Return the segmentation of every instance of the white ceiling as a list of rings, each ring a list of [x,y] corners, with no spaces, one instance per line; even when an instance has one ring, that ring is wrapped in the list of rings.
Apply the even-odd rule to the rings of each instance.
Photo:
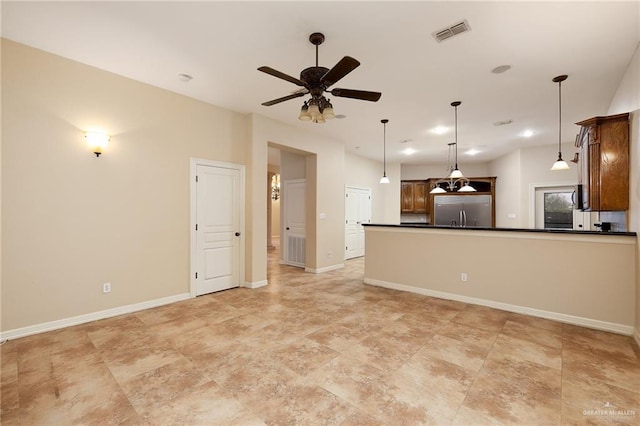
[[[562,86],[563,142],[574,140],[577,121],[605,113],[640,39],[640,14],[638,1],[614,2],[481,2],[362,2],[266,2],[60,2],[2,1],[2,30],[3,37],[242,113],[256,113],[341,140],[349,150],[371,158],[382,160],[382,118],[387,118],[387,160],[413,164],[441,162],[447,159],[447,143],[453,141],[453,101],[463,101],[458,110],[458,139],[460,153],[475,147],[482,152],[474,157],[461,157],[461,162],[487,161],[521,146],[558,143],[558,86],[550,80],[561,73],[570,75]],[[255,70],[264,64],[297,78],[301,70],[315,64],[315,47],[308,42],[309,33],[320,31],[327,36],[319,51],[319,65],[330,68],[347,54],[359,60],[362,65],[333,86],[383,92],[378,103],[331,97],[335,112],[347,117],[318,125],[296,119],[304,97],[264,108],[260,103],[292,93],[299,87]],[[466,18],[472,31],[437,44],[431,34]],[[437,136],[429,130],[439,125],[448,126],[450,132]],[[492,68],[507,64],[513,68],[502,74],[491,74]],[[400,152],[408,146],[419,152],[408,158]],[[178,79],[180,72],[194,76],[188,84]],[[496,128],[494,121],[513,120],[512,124]],[[532,138],[520,136],[526,128],[536,132]]]

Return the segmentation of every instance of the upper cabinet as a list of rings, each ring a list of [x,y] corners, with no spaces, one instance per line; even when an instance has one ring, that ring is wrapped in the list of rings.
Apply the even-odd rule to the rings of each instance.
[[[401,182],[401,213],[427,213],[428,209],[427,196],[427,183],[423,180],[407,180]]]
[[[582,191],[581,209],[593,211],[619,211],[628,210],[629,206],[629,113],[602,117],[594,117],[577,123],[581,128],[576,141],[580,153],[578,157],[579,167],[579,181]]]

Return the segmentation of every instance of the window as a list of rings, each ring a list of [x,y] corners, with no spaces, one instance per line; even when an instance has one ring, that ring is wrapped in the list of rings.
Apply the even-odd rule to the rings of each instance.
[[[573,211],[572,192],[544,192],[544,229],[573,229]]]

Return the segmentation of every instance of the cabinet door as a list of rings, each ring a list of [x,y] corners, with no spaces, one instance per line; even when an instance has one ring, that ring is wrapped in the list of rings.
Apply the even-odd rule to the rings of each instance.
[[[414,186],[412,182],[401,182],[401,213],[412,213],[414,210]]]
[[[414,213],[427,213],[427,193],[426,189],[427,187],[425,182],[415,182],[413,190],[414,200]]]
[[[605,123],[600,126],[600,137],[601,141],[600,148],[600,210],[613,211],[620,211],[629,209],[629,155],[628,132],[628,121],[614,121]]]
[[[582,135],[580,155],[579,154],[580,170],[580,182],[582,185],[582,205],[578,207],[583,210],[589,210],[591,207],[590,198],[590,187],[589,164],[589,129],[583,128],[585,130],[580,133]]]

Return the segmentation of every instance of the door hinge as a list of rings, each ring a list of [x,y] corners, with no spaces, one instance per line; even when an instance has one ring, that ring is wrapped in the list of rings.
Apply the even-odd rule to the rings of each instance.
[[[196,232],[198,230],[198,226],[196,223],[195,228]]]
[[[348,250],[348,246],[345,246],[345,250]]]
[[[195,276],[196,280],[198,278],[198,274],[196,271]]]
[[[348,192],[347,194],[345,194],[348,199],[348,194],[349,196]]]
[[[198,177],[196,174],[195,181],[198,182]]]

